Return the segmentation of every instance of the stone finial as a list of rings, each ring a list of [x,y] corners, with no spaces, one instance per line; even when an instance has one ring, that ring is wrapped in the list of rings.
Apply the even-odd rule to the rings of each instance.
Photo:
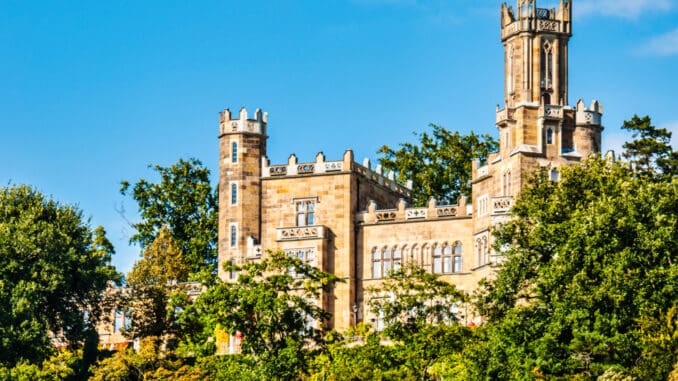
[[[354,160],[354,155],[353,151],[349,149],[344,152],[343,160],[346,164],[349,168],[350,167]]]
[[[383,173],[383,169],[381,164],[380,164],[376,166],[375,171],[377,174],[382,175]]]
[[[585,105],[584,101],[581,99],[579,99],[576,104],[576,110],[579,111],[585,111],[586,108]]]
[[[255,110],[254,119],[258,121],[262,121],[263,120],[262,111],[260,108],[258,108]]]
[[[413,189],[413,181],[410,179],[408,179],[406,183],[406,187],[411,190]]]
[[[226,108],[223,112],[220,113],[220,118],[221,122],[231,121],[231,113],[230,109]]]
[[[377,205],[375,201],[371,199],[368,202],[367,209],[368,213],[372,213],[371,214],[375,213],[377,209]]]
[[[393,171],[389,171],[387,177],[390,180],[394,181],[395,179],[395,173]]]
[[[459,198],[458,201],[458,213],[464,213],[465,215],[467,202],[468,200],[466,196],[462,194]]]
[[[265,123],[268,123],[268,112],[264,112],[263,115],[262,121]]]
[[[591,111],[602,114],[603,113],[603,109],[602,105],[599,101],[595,100],[593,100],[590,109]]]
[[[266,156],[262,156],[262,166],[265,167],[270,167],[270,161],[268,157]]]
[[[288,159],[288,165],[296,165],[297,163],[297,158],[295,154],[291,154]]]
[[[321,151],[322,152],[318,152],[316,156],[316,163],[324,163],[325,161],[325,156],[323,152]]]
[[[243,107],[240,109],[240,113],[239,116],[241,121],[246,121],[248,117],[248,113],[245,107]]]
[[[371,169],[371,165],[370,160],[369,158],[364,158],[363,162],[363,166],[367,168],[367,169]]]
[[[433,209],[437,206],[437,201],[435,197],[431,196],[428,201],[428,208]]]
[[[406,199],[400,198],[397,203],[396,208],[397,206],[398,211],[403,211],[408,207]]]

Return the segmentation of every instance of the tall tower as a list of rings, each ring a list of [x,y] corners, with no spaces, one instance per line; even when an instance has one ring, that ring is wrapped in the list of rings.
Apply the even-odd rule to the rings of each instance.
[[[573,164],[600,150],[602,106],[595,100],[588,109],[581,99],[573,106],[568,105],[569,81],[568,52],[570,39],[572,35],[572,0],[548,0],[558,5],[553,8],[539,8],[537,0],[518,0],[516,9],[505,4],[501,5],[501,38],[504,48],[504,107],[496,109],[496,123],[500,136],[500,148],[498,153],[491,154],[485,163],[474,163],[472,184],[474,208],[473,215],[474,237],[479,258],[485,257],[492,241],[490,232],[492,227],[510,218],[509,212],[516,196],[525,186],[530,174],[539,168],[549,168],[552,180],[558,180],[560,166]],[[498,255],[490,261],[500,260],[502,256]]]
[[[255,111],[253,118],[248,118],[247,110],[243,107],[235,119],[228,108],[220,114],[220,148],[219,217],[218,238],[219,266],[218,273],[220,278],[226,280],[230,278],[230,274],[226,273],[221,266],[230,263],[239,264],[247,255],[248,246],[252,246],[252,242],[259,242],[261,233],[261,177],[262,159],[266,154],[266,129],[268,116],[259,109]]]
[[[518,0],[517,11],[503,3],[501,10],[501,38],[505,51],[504,69],[505,75],[505,92],[504,109],[497,109],[497,125],[500,131],[501,157],[505,160],[516,155],[544,158],[554,167],[570,161],[578,161],[589,154],[600,150],[600,143],[602,106],[595,100],[588,110],[580,100],[576,109],[568,105],[568,47],[572,31],[572,0],[560,0],[557,8],[539,8],[536,0]],[[525,163],[521,163],[521,168],[513,169],[525,169]],[[535,160],[527,160],[531,166]]]

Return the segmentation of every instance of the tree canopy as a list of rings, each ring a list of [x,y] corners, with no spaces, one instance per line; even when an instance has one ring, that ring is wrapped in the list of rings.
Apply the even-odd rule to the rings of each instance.
[[[414,143],[407,142],[401,143],[399,149],[394,149],[385,145],[380,148],[378,153],[382,155],[379,159],[384,170],[395,172],[399,182],[404,183],[408,180],[412,180],[413,184],[412,203],[417,206],[424,206],[430,197],[434,197],[441,202],[453,204],[462,195],[471,196],[471,169],[472,161],[476,159],[484,159],[498,148],[497,142],[488,134],[479,135],[472,132],[468,135],[463,135],[458,132],[452,132],[437,124],[431,124],[432,131],[415,134],[419,141]]]
[[[56,336],[72,347],[80,347],[93,331],[96,322],[101,313],[102,292],[111,281],[119,281],[120,277],[110,263],[113,247],[106,237],[102,226],[92,230],[78,208],[68,205],[63,205],[27,186],[13,186],[0,189],[0,306],[0,365],[12,366],[22,360],[37,364],[47,358],[53,349],[51,338]]]
[[[636,170],[644,174],[648,174],[668,176],[674,176],[678,175],[678,151],[674,151],[670,143],[672,133],[664,128],[658,128],[653,125],[649,116],[640,117],[635,114],[631,119],[624,122],[621,128],[631,132],[634,140],[624,143],[623,148],[624,148],[623,157],[629,160],[636,166]]]
[[[306,371],[309,345],[320,349],[323,344],[324,324],[329,315],[323,308],[321,294],[322,290],[329,291],[339,279],[283,252],[269,252],[268,258],[240,266],[232,266],[228,269],[237,273],[237,282],[218,282],[199,297],[180,317],[186,333],[184,344],[192,353],[213,354],[216,348],[212,339],[217,331],[224,330],[230,335],[243,335],[240,348],[245,355],[258,365],[267,379],[296,380]]]
[[[494,281],[488,282],[478,307],[488,320],[485,342],[472,361],[480,366],[476,377],[503,380],[549,377],[553,379],[592,379],[615,367],[643,380],[664,380],[678,358],[678,351],[668,352],[660,365],[645,354],[650,347],[643,344],[644,330],[659,326],[655,322],[676,307],[678,291],[678,179],[674,177],[661,182],[635,175],[625,164],[604,160],[598,157],[590,159],[580,165],[563,168],[560,182],[552,182],[544,171],[539,172],[521,194],[513,210],[513,219],[496,232],[497,250],[503,250],[505,258]]]
[[[190,270],[190,279],[208,281],[216,275],[217,251],[216,244],[217,238],[218,216],[217,206],[218,197],[210,182],[210,171],[197,159],[181,160],[168,167],[157,165],[150,167],[160,175],[160,182],[154,182],[144,179],[138,180],[131,190],[131,196],[137,202],[142,221],[132,224],[136,231],[130,240],[145,248],[154,242],[164,227],[168,230],[181,251],[181,257]],[[123,181],[120,191],[124,196],[130,192],[130,182]]]

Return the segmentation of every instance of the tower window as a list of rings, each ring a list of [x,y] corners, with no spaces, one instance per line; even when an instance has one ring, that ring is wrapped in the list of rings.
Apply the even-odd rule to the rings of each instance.
[[[230,265],[231,267],[229,271],[229,279],[234,280],[238,279],[237,278],[237,271],[235,268],[236,264],[236,259],[231,259],[230,261]]]
[[[231,151],[231,162],[233,163],[237,163],[238,159],[238,146],[237,142],[232,142]]]
[[[553,137],[554,133],[553,130],[554,129],[548,128],[546,134],[546,143],[550,145],[553,144]]]
[[[237,203],[238,196],[237,191],[238,191],[238,187],[237,183],[233,182],[232,184],[231,182],[231,205],[236,205]]]
[[[231,225],[230,228],[230,246],[232,247],[236,247],[237,245],[237,229],[236,225]]]
[[[296,202],[296,220],[297,226],[309,226],[315,224],[315,200],[301,200]]]

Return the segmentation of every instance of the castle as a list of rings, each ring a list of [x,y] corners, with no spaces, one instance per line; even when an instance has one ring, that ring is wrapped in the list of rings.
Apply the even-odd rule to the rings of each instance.
[[[502,255],[492,251],[491,227],[507,219],[513,202],[531,172],[540,167],[547,167],[556,181],[559,167],[576,163],[588,155],[600,151],[602,106],[595,100],[588,108],[581,99],[573,106],[568,105],[568,44],[571,36],[572,0],[561,0],[556,9],[537,8],[536,0],[519,0],[516,10],[504,4],[501,8],[501,40],[504,46],[505,106],[496,110],[496,125],[499,131],[499,151],[490,155],[485,163],[473,162],[471,198],[462,197],[456,205],[439,205],[434,199],[424,208],[410,208],[406,203],[411,194],[410,186],[395,183],[393,175],[384,175],[379,166],[373,169],[369,162],[356,163],[352,151],[346,151],[340,160],[329,160],[321,153],[311,163],[299,163],[293,154],[286,163],[271,165],[266,155],[268,116],[259,109],[250,117],[245,109],[234,115],[227,109],[220,116],[219,229],[218,233],[219,275],[224,281],[234,280],[237,274],[224,271],[223,263],[241,264],[262,258],[267,250],[281,250],[345,280],[323,294],[319,303],[333,315],[329,327],[342,331],[362,321],[378,322],[378,316],[371,316],[367,309],[366,288],[377,285],[391,271],[408,262],[415,262],[466,292],[471,292],[481,279],[492,275]],[[468,320],[480,318],[467,316]]]

